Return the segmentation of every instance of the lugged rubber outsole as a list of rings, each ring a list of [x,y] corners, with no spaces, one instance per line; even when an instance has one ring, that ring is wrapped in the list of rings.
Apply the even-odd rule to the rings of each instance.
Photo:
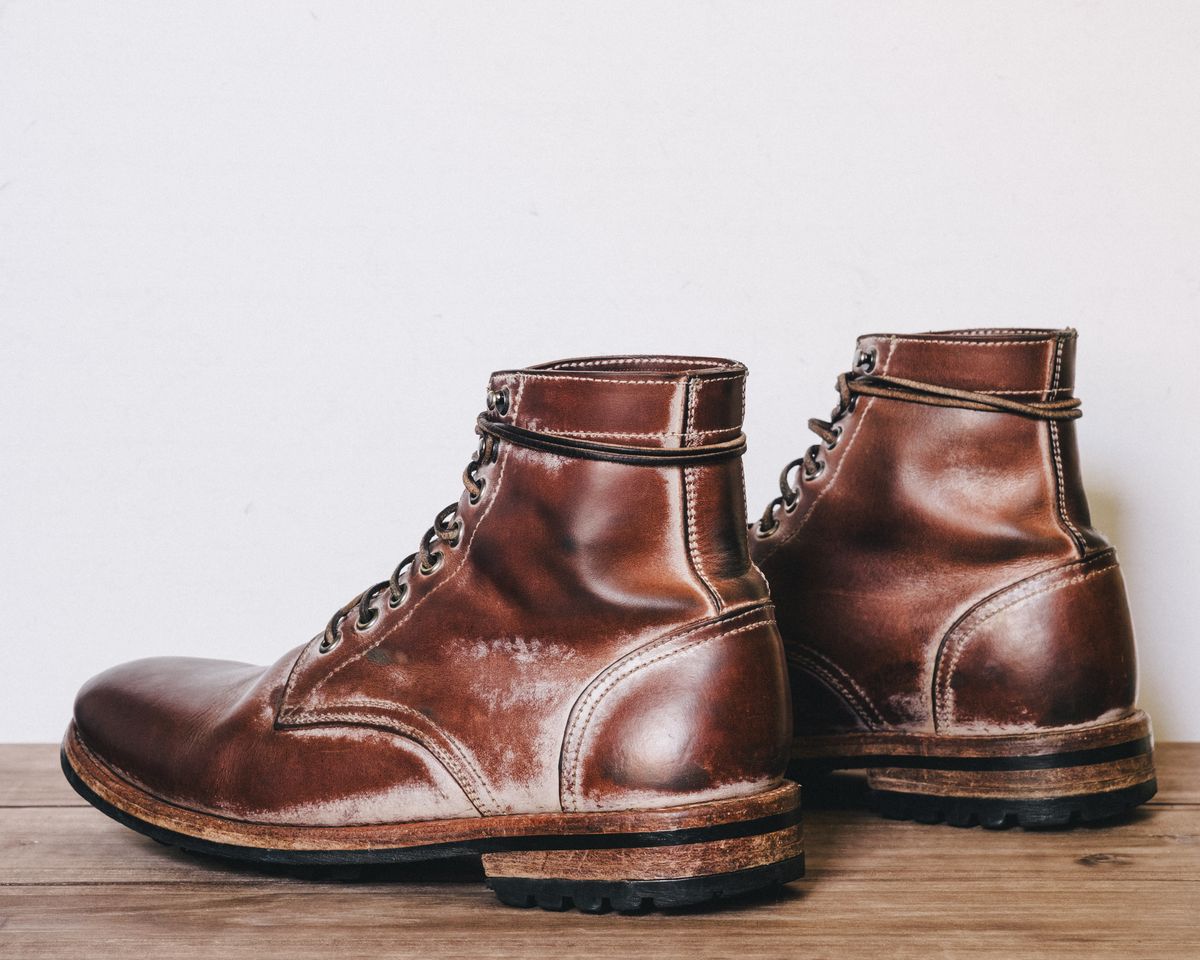
[[[574,907],[584,913],[603,913],[611,910],[623,913],[635,913],[699,905],[780,886],[805,875],[804,855],[780,862],[746,870],[707,876],[673,880],[588,881],[549,879],[487,878],[486,883],[506,905],[522,908],[538,907],[551,911],[561,911]]]
[[[1152,780],[1116,791],[1056,798],[1026,799],[939,796],[878,790],[871,791],[872,803],[881,815],[889,819],[913,821],[926,824],[946,823],[958,827],[982,826],[987,829],[1005,829],[1017,826],[1028,829],[1068,827],[1085,823],[1098,823],[1119,818],[1152,798],[1157,790],[1157,781]]]

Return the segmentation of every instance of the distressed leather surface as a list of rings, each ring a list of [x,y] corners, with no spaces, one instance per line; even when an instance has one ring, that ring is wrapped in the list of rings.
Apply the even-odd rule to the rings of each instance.
[[[409,571],[407,597],[395,610],[378,600],[381,616],[363,630],[352,615],[341,624],[341,641],[324,653],[317,638],[265,669],[213,661],[162,659],[127,664],[94,678],[80,693],[74,714],[82,740],[97,754],[150,793],[188,807],[263,822],[343,824],[527,812],[660,806],[753,793],[781,780],[791,725],[785,667],[765,584],[749,561],[740,457],[694,467],[633,465],[551,454],[502,440],[496,459],[477,468],[484,488],[477,504],[464,492],[458,506],[463,535],[430,575]],[[488,388],[507,399],[488,418],[557,436],[643,447],[696,447],[740,436],[746,371],[733,362],[703,358],[583,358],[492,375]],[[594,714],[569,734],[573,709],[607,670],[640,652],[680,643],[681,634],[709,640],[634,672],[607,689]],[[566,742],[571,741],[571,770],[563,765]]]
[[[1092,527],[1080,478],[1074,421],[1052,422],[997,412],[934,406],[882,397],[857,397],[853,410],[837,421],[843,430],[818,476],[801,484],[801,496],[771,536],[751,535],[752,555],[770,582],[792,675],[797,735],[892,729],[967,733],[1028,730],[1090,721],[1131,710],[1134,692],[1133,636],[1123,587],[1108,543]],[[854,356],[873,355],[876,373],[1027,401],[1063,399],[1074,393],[1075,331],[983,330],[911,335],[870,335],[859,338]],[[955,651],[952,630],[978,606],[1032,576],[1070,578],[1071,563],[1091,564],[1102,553],[1115,572],[1040,595],[987,622],[957,661],[947,688],[936,683]]]

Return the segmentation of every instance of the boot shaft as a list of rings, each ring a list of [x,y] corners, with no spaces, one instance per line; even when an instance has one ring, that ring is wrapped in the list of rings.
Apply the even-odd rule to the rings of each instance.
[[[497,537],[480,542],[480,550],[503,566],[512,550],[511,531],[518,531],[524,571],[547,558],[547,568],[514,589],[535,591],[543,608],[559,606],[575,619],[595,601],[618,596],[659,612],[668,606],[686,616],[710,616],[741,603],[767,600],[766,586],[750,562],[746,533],[745,488],[741,457],[746,371],[740,364],[709,358],[584,358],[494,374],[488,392],[500,400],[488,416],[498,427],[520,431],[508,451],[507,493],[492,509],[512,516],[490,526]],[[686,451],[697,447],[710,451],[688,458]]]
[[[1091,527],[1090,515],[1080,473],[1075,420],[996,414],[950,406],[881,403],[872,415],[871,436],[874,450],[908,478],[918,476],[940,491],[931,504],[952,522],[955,514],[978,518],[968,523],[972,538],[996,534],[1002,544],[1006,528],[1020,527],[1017,537],[1024,542],[1002,552],[1007,556],[1025,553],[1068,557],[1109,545]],[[907,335],[861,337],[855,348],[862,371],[1026,403],[1058,403],[1074,397],[1077,335],[1073,329],[1057,330],[986,330]],[[897,501],[910,507],[923,503],[922,495],[895,489]]]
[[[841,381],[842,402],[831,421],[813,423],[831,442],[819,443],[783,482],[799,474],[797,494],[785,494],[752,535],[753,555],[770,582],[793,669],[798,730],[909,728],[969,732],[1077,723],[1129,707],[1133,697],[1133,641],[1120,573],[1106,541],[1092,528],[1079,471],[1074,418],[1075,333],[1070,330],[976,330],[906,336],[872,335],[858,339],[854,370]]]
[[[387,583],[364,595],[381,615],[344,619],[338,641],[310,645],[295,662],[280,709],[279,722],[290,728],[353,721],[403,731],[435,750],[480,812],[605,809],[697,802],[758,790],[782,778],[790,730],[786,673],[765,582],[749,560],[741,468],[744,367],[722,359],[585,358],[492,375],[487,410],[477,421],[481,449],[464,476],[465,492],[453,510],[443,511],[390,603]]]

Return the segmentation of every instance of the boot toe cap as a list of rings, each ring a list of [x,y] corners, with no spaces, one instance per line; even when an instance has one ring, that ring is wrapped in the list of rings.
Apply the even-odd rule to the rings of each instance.
[[[187,759],[215,718],[261,674],[261,668],[241,663],[193,658],[162,657],[133,661],[110,669],[92,678],[79,690],[74,707],[74,723],[79,738],[89,750],[122,776],[158,795],[170,795],[179,778],[186,775]]]
[[[120,665],[93,678],[78,693],[74,711],[77,739],[96,760],[137,789],[179,807],[239,819],[300,825],[395,821],[478,815],[460,785],[427,750],[401,735],[354,725],[283,729],[276,725],[276,711],[298,650],[294,650],[268,668],[227,661],[185,658],[153,658]]]

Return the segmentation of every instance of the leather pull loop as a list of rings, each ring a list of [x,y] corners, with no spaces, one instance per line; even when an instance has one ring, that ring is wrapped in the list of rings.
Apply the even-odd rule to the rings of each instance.
[[[574,438],[548,434],[490,420],[481,415],[476,423],[480,431],[495,438],[529,448],[562,456],[640,466],[678,466],[717,462],[742,456],[746,449],[746,439],[743,433],[732,440],[713,444],[673,448],[654,448],[592,442]]]

